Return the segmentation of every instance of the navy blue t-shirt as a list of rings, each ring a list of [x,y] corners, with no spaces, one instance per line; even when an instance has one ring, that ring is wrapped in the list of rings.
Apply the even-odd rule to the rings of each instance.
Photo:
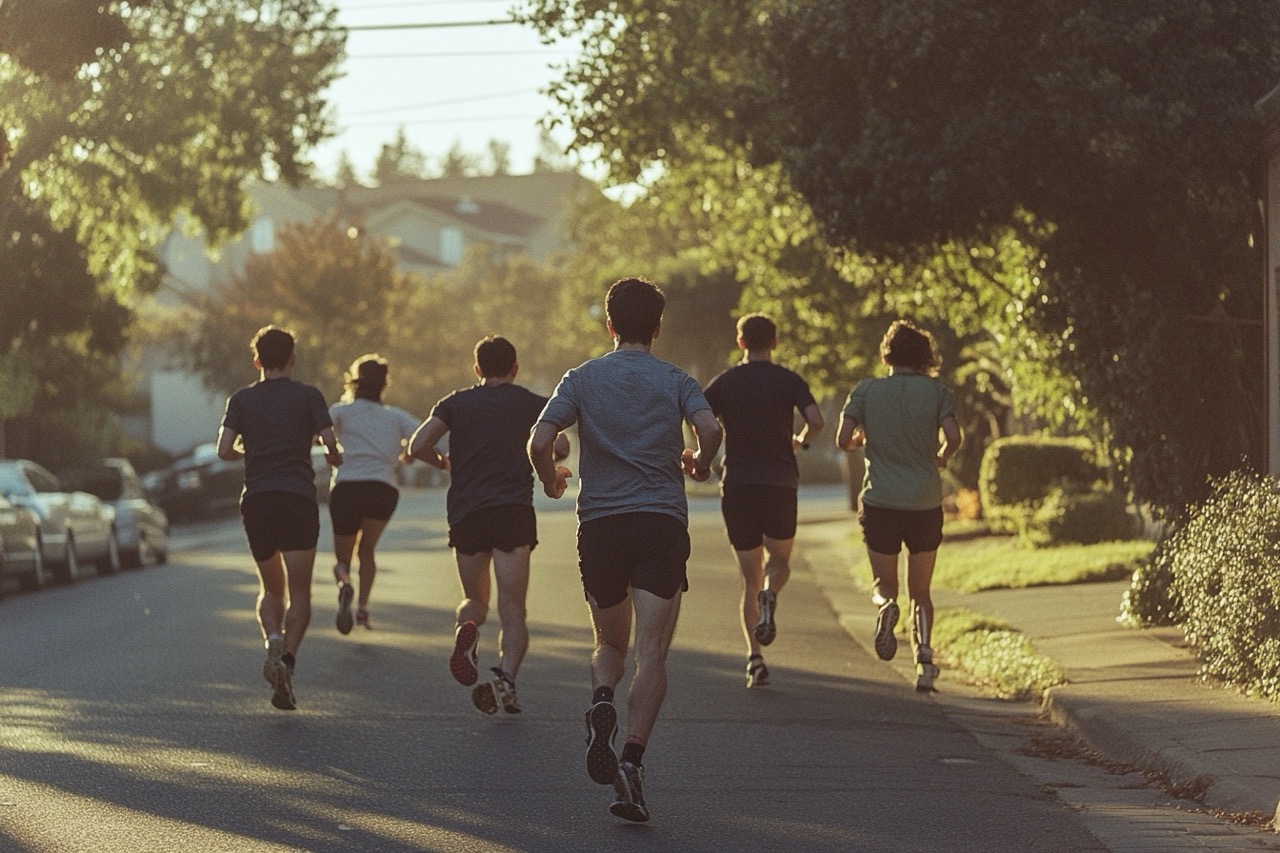
[[[318,433],[332,425],[324,395],[316,388],[284,376],[261,380],[237,391],[228,399],[222,425],[225,430],[242,437],[244,449],[245,485],[242,497],[267,492],[286,492],[317,500],[311,456],[311,448]]]
[[[718,375],[707,387],[704,392],[713,412],[723,423],[725,431],[723,486],[766,485],[796,488],[799,482],[798,469],[792,443],[794,431],[794,413],[814,404],[815,400],[805,380],[792,371],[768,361],[754,361],[736,365]]]
[[[517,385],[504,383],[497,385],[478,385],[453,392],[437,403],[430,415],[449,426],[450,484],[446,500],[448,522],[453,525],[476,510],[490,507],[516,505],[532,506],[534,478],[527,452],[528,437],[548,399]]]

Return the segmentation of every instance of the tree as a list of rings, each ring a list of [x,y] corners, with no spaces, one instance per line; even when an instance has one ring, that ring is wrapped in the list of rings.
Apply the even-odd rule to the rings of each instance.
[[[832,244],[916,270],[954,246],[996,246],[1012,231],[1031,251],[1037,293],[1016,312],[1078,382],[1067,405],[1100,412],[1138,496],[1171,510],[1203,494],[1206,475],[1226,471],[1261,447],[1261,364],[1256,201],[1261,195],[1261,171],[1252,143],[1261,127],[1250,105],[1280,78],[1280,7],[1264,0],[1207,4],[1189,0],[1094,4],[994,0],[966,6],[909,0],[679,3],[674,0],[531,0],[524,17],[547,33],[579,36],[585,49],[555,88],[580,147],[600,151],[617,181],[634,180],[658,162],[666,169],[696,168],[708,150],[739,151],[755,167],[778,164]]]
[[[408,179],[422,179],[428,177],[427,160],[423,152],[409,143],[404,127],[401,125],[394,140],[383,145],[375,162],[373,177],[376,183],[382,185]]]
[[[511,147],[510,143],[492,138],[488,144],[488,170],[491,175],[506,175],[510,173],[511,165],[511,159],[510,155]]]
[[[361,185],[354,164],[349,154],[344,150],[340,155],[335,169],[334,182],[337,187],[344,188]]]
[[[443,158],[441,165],[441,177],[451,178],[475,176],[481,173],[481,157],[473,153],[467,152],[458,141],[455,141]]]

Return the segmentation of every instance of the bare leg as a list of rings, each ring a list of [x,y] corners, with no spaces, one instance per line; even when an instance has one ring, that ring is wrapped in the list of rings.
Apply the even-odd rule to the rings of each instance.
[[[748,656],[761,654],[761,645],[755,637],[755,628],[759,619],[760,611],[758,597],[765,584],[764,547],[760,546],[750,550],[734,550],[738,563],[743,583],[741,605],[741,627],[748,646]]]
[[[667,691],[666,661],[679,613],[681,593],[677,592],[672,599],[665,599],[644,590],[635,590],[631,596],[635,614],[635,672],[628,694],[628,739],[638,738],[641,744],[647,744]]]
[[[764,587],[776,594],[780,592],[790,578],[790,558],[794,543],[794,538],[784,539],[775,539],[765,535],[763,545],[767,558],[764,567],[765,580]]]
[[[931,582],[936,560],[936,551],[909,554],[907,562],[907,579],[909,596],[911,601],[914,624],[913,641],[916,646],[931,646],[931,630],[934,619],[934,608],[931,596]]]
[[[527,625],[526,600],[529,580],[530,546],[522,546],[508,552],[493,551],[493,566],[497,589],[497,607],[501,625],[499,640],[500,655],[499,667],[514,680],[527,650],[529,639]]]
[[[338,582],[350,582],[350,563],[356,546],[358,533],[347,535],[334,534],[334,545],[335,561],[337,565]]]
[[[274,634],[283,635],[286,595],[286,576],[282,554],[278,551],[266,560],[257,563],[260,580],[260,592],[257,602],[257,614],[264,639]]]
[[[288,588],[288,607],[284,615],[285,651],[296,655],[311,618],[311,587],[316,548],[305,550],[282,552]]]
[[[375,549],[380,537],[388,524],[388,520],[362,519],[358,545],[359,575],[358,605],[362,610],[367,606],[377,570],[375,556]]]
[[[593,628],[595,645],[590,661],[593,691],[601,686],[614,690],[624,674],[626,652],[630,644],[632,616],[631,601],[629,597],[618,604],[606,609],[599,608],[592,599],[588,601]]]
[[[489,606],[491,586],[490,572],[491,552],[486,551],[468,555],[455,552],[463,598],[456,609],[456,624],[460,625],[469,620],[479,626],[485,622]]]
[[[873,583],[872,600],[878,607],[889,601],[895,600],[898,596],[899,591],[898,568],[899,558],[897,554],[890,555],[868,550],[868,555],[873,575]]]

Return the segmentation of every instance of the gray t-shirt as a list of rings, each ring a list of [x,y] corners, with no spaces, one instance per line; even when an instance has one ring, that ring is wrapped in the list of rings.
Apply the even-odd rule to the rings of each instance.
[[[696,381],[682,370],[642,350],[617,350],[567,371],[538,419],[563,430],[577,422],[580,449],[578,513],[580,522],[622,513],[651,512],[669,514],[687,524],[688,515],[680,457],[685,446],[683,424],[697,411],[711,409]]]

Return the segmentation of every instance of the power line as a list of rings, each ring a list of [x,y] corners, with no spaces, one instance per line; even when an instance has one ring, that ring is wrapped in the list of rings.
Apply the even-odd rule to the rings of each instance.
[[[510,50],[508,51],[477,51],[435,52],[435,51],[408,53],[348,54],[345,58],[349,60],[396,59],[484,57],[501,56],[544,56],[550,58],[571,58],[576,54],[565,52],[554,54],[541,50]]]
[[[497,115],[456,117],[399,121],[358,122],[342,123],[344,129],[360,128],[403,127],[444,124],[458,124],[471,122],[518,121],[536,121],[542,118],[544,114],[521,114],[517,115]]]
[[[380,108],[355,112],[350,115],[355,117],[448,106],[519,96],[526,96],[532,93],[527,89],[509,91],[472,96],[393,107]]]
[[[431,22],[417,23],[375,24],[342,26],[336,27],[350,32],[365,31],[388,31],[457,28],[497,26],[517,24],[521,22],[511,19],[494,19],[490,20]]]

